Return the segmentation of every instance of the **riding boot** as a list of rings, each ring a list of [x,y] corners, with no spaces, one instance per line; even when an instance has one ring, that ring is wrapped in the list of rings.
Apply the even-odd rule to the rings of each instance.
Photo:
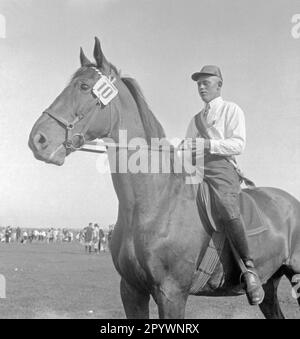
[[[247,287],[246,294],[248,298],[250,305],[259,305],[264,299],[265,293],[263,288],[258,274],[253,262],[254,261],[250,259],[245,262],[245,267],[246,265],[247,270],[242,276],[244,279]]]
[[[246,284],[246,292],[250,305],[259,305],[263,301],[264,297],[264,291],[258,274],[255,268],[253,261],[251,257],[249,248],[245,229],[242,220],[238,218],[228,221],[225,230],[226,234],[230,241],[232,245],[244,263],[246,267],[247,271],[242,275]]]

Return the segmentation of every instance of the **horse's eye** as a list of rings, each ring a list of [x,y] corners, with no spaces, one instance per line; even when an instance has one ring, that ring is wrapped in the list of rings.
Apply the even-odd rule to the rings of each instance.
[[[85,91],[89,89],[90,87],[90,86],[84,83],[83,82],[80,86],[81,90]]]

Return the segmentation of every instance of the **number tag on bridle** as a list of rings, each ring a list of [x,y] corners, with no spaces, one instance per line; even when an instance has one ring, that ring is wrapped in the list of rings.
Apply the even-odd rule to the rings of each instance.
[[[98,81],[93,88],[93,92],[100,101],[105,105],[107,105],[113,98],[117,96],[118,92],[117,88],[114,85],[106,76],[102,76]]]

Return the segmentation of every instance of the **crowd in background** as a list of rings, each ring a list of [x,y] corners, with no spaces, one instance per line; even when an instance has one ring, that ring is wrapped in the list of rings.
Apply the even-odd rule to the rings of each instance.
[[[97,224],[88,223],[90,224],[81,230],[77,230],[64,228],[32,229],[8,226],[6,227],[0,227],[0,243],[19,243],[23,244],[37,242],[51,243],[58,242],[70,242],[77,241],[85,245],[86,252],[90,253],[94,252],[97,253],[108,250],[109,246],[109,242],[113,231],[114,225],[109,225],[108,228],[102,228]]]
[[[89,223],[89,225],[83,229],[80,233],[79,237],[79,241],[83,242],[85,246],[85,249],[86,253],[91,253],[93,252],[98,253],[102,251],[104,251],[104,252],[109,249],[109,244],[112,234],[114,226],[115,225],[109,225],[108,230],[107,232],[97,224]]]
[[[69,230],[65,228],[61,229],[60,228],[56,229],[55,228],[43,229],[28,229],[26,228],[22,229],[19,227],[8,226],[0,228],[0,242],[10,243],[17,242],[23,243],[42,242],[49,242],[47,243],[59,241],[64,242],[70,242],[74,240],[74,231]]]

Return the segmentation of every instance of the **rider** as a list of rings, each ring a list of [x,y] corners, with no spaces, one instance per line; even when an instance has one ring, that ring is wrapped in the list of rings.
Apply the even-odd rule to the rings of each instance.
[[[196,148],[195,138],[204,138],[204,177],[211,187],[218,211],[224,224],[225,232],[231,243],[246,267],[246,271],[244,277],[246,284],[246,291],[250,304],[257,305],[263,301],[264,294],[259,277],[256,270],[250,253],[243,221],[240,215],[239,200],[240,184],[239,177],[235,168],[235,156],[241,154],[245,147],[246,138],[244,113],[235,103],[224,101],[221,96],[221,90],[223,82],[221,71],[217,66],[211,65],[206,65],[198,72],[192,74],[192,78],[197,84],[199,94],[206,106],[191,120],[186,135],[194,152],[195,156],[203,157],[203,150]]]

